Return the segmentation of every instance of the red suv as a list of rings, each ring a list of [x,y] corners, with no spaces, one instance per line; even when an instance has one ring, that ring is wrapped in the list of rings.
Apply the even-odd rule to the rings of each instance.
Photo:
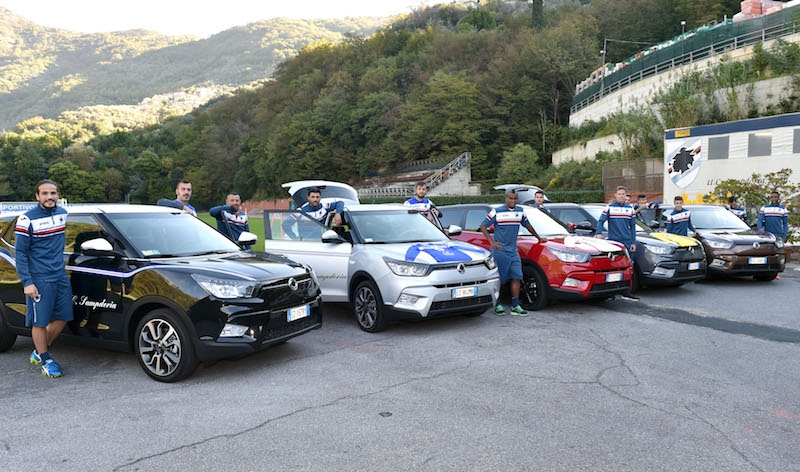
[[[630,287],[632,276],[631,262],[622,246],[614,242],[571,234],[567,227],[547,213],[536,208],[519,204],[533,227],[542,239],[534,238],[524,227],[520,227],[517,247],[523,264],[523,278],[520,296],[521,303],[526,309],[537,310],[547,305],[551,299],[577,301],[592,298],[605,298],[626,292]],[[458,226],[464,230],[459,234],[451,234],[451,238],[467,242],[487,249],[491,246],[479,229],[480,224],[495,205],[487,204],[466,204],[436,207],[442,212],[441,222],[444,227]]]

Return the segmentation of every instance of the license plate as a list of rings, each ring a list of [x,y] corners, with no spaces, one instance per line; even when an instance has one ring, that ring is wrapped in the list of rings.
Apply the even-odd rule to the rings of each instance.
[[[767,262],[767,258],[765,257],[751,257],[749,258],[748,259],[748,264],[766,264]]]
[[[622,281],[622,278],[623,274],[621,273],[611,273],[606,275],[606,282],[617,282]]]
[[[461,287],[452,289],[451,294],[452,299],[457,299],[462,298],[473,297],[477,295],[477,287]]]
[[[700,263],[698,262],[693,262],[688,264],[688,270],[698,270],[700,267]]]
[[[310,305],[301,306],[289,309],[287,313],[287,318],[288,322],[290,322],[306,317],[310,315]]]

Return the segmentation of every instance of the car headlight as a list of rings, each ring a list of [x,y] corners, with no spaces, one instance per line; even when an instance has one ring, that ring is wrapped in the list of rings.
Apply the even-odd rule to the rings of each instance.
[[[573,251],[549,247],[550,252],[563,262],[582,263],[589,261],[591,255],[586,252]]]
[[[666,245],[652,244],[643,244],[646,249],[651,252],[655,254],[664,255],[670,254],[673,252],[674,248],[670,246]]]
[[[214,278],[192,273],[192,278],[209,294],[217,298],[223,299],[248,298],[252,296],[257,286],[255,282],[240,280]]]
[[[723,239],[705,239],[705,243],[709,245],[710,247],[718,249],[728,249],[732,248],[736,244],[732,241]]]
[[[410,276],[421,277],[427,275],[429,267],[430,265],[426,264],[404,261],[400,261],[388,258],[384,258],[384,260],[393,273],[400,276]]]
[[[491,270],[497,267],[495,260],[494,260],[493,256],[490,255],[485,261],[487,268]]]

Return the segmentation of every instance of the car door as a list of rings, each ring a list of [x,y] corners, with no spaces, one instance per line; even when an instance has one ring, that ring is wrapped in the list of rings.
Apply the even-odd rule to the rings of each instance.
[[[73,319],[65,331],[74,335],[114,341],[121,341],[126,328],[123,311],[124,298],[123,289],[123,258],[118,256],[103,256],[87,255],[80,246],[87,241],[99,238],[108,239],[105,230],[93,215],[69,214],[65,232],[65,247],[64,254],[66,267],[73,293]]]
[[[282,255],[288,258],[308,265],[313,269],[321,285],[323,300],[330,302],[348,302],[348,272],[350,256],[353,250],[353,241],[347,220],[340,226],[332,229],[340,236],[340,240],[335,242],[323,242],[322,236],[329,228],[317,222],[302,212],[285,210],[266,210],[264,214],[265,236],[265,251]]]

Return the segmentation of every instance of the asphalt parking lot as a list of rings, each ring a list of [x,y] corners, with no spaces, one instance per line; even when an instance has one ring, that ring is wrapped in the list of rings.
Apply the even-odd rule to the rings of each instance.
[[[557,304],[523,318],[489,314],[396,325],[377,335],[359,331],[345,306],[328,307],[323,328],[267,352],[198,369],[194,376],[176,385],[150,381],[132,355],[63,345],[53,348],[66,373],[61,379],[44,379],[28,361],[31,339],[19,339],[11,351],[0,354],[0,469],[5,471],[50,470],[230,470],[389,471],[402,470],[459,471],[574,470],[664,471],[800,471],[800,316],[800,272],[795,262],[777,281],[762,283],[749,279],[707,281],[678,288],[642,291],[640,302],[612,301],[590,304]]]

